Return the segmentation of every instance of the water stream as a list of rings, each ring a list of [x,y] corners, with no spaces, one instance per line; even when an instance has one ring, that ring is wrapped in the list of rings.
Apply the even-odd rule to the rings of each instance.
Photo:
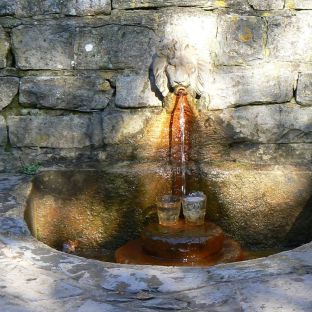
[[[173,169],[172,188],[172,195],[182,196],[186,194],[186,178],[187,162],[190,158],[191,143],[190,142],[190,135],[193,118],[193,114],[187,99],[187,95],[183,93],[179,93],[176,98],[175,106],[171,114],[169,134],[170,147],[169,148],[170,163],[171,163]]]
[[[186,99],[186,96],[180,96],[179,102],[180,106],[180,118],[181,138],[181,191],[182,195],[186,195],[186,165],[185,146],[185,124],[184,107]]]

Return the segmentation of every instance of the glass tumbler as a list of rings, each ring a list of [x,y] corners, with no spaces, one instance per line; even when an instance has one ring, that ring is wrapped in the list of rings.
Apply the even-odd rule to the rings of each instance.
[[[183,213],[185,218],[185,222],[188,224],[195,225],[200,225],[204,224],[205,220],[206,208],[206,196],[204,193],[200,192],[195,192],[183,197],[182,201],[182,205]]]
[[[165,195],[161,197],[160,197],[157,202],[157,211],[159,220],[159,224],[166,226],[168,226],[173,225],[178,223],[180,213],[181,205],[181,201],[180,197],[172,195]]]

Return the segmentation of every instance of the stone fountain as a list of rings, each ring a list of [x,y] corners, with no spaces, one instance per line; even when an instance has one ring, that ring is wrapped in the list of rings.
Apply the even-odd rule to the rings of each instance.
[[[117,250],[115,254],[117,263],[138,264],[144,264],[208,266],[224,262],[243,260],[243,253],[238,243],[229,238],[226,238],[221,228],[213,223],[205,221],[206,205],[206,195],[200,192],[186,195],[186,179],[187,163],[190,157],[192,127],[197,114],[197,110],[193,99],[196,95],[201,96],[204,85],[206,73],[202,72],[204,66],[199,66],[196,50],[188,44],[180,44],[175,41],[162,48],[154,62],[154,72],[157,86],[165,98],[172,92],[171,100],[167,101],[167,112],[170,116],[169,137],[169,158],[172,168],[172,195],[162,196],[157,203],[157,208],[159,223],[150,224],[143,231],[140,239],[131,241]],[[181,212],[182,205],[183,215]]]

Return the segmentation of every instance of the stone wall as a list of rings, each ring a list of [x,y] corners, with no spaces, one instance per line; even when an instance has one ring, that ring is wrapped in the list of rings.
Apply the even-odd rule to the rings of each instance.
[[[161,98],[155,87],[150,69],[156,49],[166,40],[174,39],[188,41],[209,59],[212,65],[206,99],[198,99],[198,106],[207,108],[200,112],[193,133],[193,160],[226,160],[268,162],[312,163],[312,0],[229,0],[225,1],[207,0],[182,1],[174,0],[96,0],[0,0],[0,171],[17,170],[21,164],[37,163],[63,165],[67,163],[78,164],[116,160],[156,160],[167,156],[168,125]]]

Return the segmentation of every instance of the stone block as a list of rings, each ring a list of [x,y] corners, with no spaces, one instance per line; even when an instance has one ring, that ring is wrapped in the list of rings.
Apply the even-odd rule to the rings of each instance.
[[[257,103],[282,103],[289,102],[293,96],[293,89],[297,78],[297,74],[291,71],[290,67],[285,65],[271,64],[264,64],[266,65],[243,68],[221,70],[213,74],[211,83],[209,84],[207,90],[210,97],[210,109],[222,109],[226,108]]]
[[[296,97],[297,102],[303,105],[312,106],[312,72],[310,73],[303,73],[299,75]]]
[[[77,16],[93,15],[102,14],[109,14],[111,11],[111,0],[99,0],[95,1],[91,0],[69,0],[65,1],[61,0],[2,0],[0,4],[0,15],[15,15],[18,17],[28,17],[42,15],[59,14],[63,14]]]
[[[217,60],[220,64],[231,65],[244,64],[259,60],[263,58],[263,42],[265,26],[263,20],[259,17],[251,16],[221,15],[218,24],[218,33],[217,38],[219,46],[217,54]]]
[[[135,140],[139,140],[142,136],[146,122],[150,119],[152,113],[146,110],[142,111],[115,110],[113,111],[108,111],[103,113],[103,117],[102,119],[103,123],[102,127],[103,131],[103,139],[105,144],[116,144],[125,142],[130,143],[134,136]]]
[[[123,75],[116,78],[116,106],[122,108],[137,108],[144,107],[163,106],[161,101],[156,95],[156,90],[154,86],[152,91],[151,81],[147,75]]]
[[[19,0],[1,0],[0,3],[0,16],[13,15],[15,14],[16,9],[16,5],[18,1]]]
[[[0,116],[0,146],[2,146],[6,144],[7,140],[7,132],[6,123],[4,117]]]
[[[218,26],[217,21],[218,20],[217,16],[208,12],[194,8],[186,8],[182,10],[178,10],[175,8],[168,8],[161,10],[159,17],[159,31],[161,39],[164,40],[159,44],[161,45],[172,42],[172,40],[180,42],[186,42],[196,49],[199,57],[208,63],[211,62],[211,55],[216,51],[216,38]]]
[[[110,14],[111,10],[111,1],[109,0],[96,0],[98,1],[90,0],[68,0],[66,1],[65,1],[63,5],[64,5],[62,12],[67,15],[75,15],[82,16],[89,15],[106,14]]]
[[[3,28],[3,27],[0,26],[0,68],[3,68],[7,66],[7,56],[10,46],[9,41],[7,37]]]
[[[235,109],[229,109],[222,112],[221,117],[225,125],[229,139],[234,142],[247,143],[247,142],[254,143],[312,143],[312,107],[300,107],[299,105],[287,104],[282,105],[277,104],[275,105],[267,105],[242,107]]]
[[[94,75],[92,76],[66,77],[26,77],[21,79],[20,96],[20,104],[29,104],[36,107],[45,107],[55,109],[62,109],[84,111],[100,110],[105,108],[111,99],[114,91],[111,87],[109,81],[100,76]]]
[[[75,27],[68,25],[55,25],[27,25],[18,27],[13,30],[13,47],[16,59],[17,66],[22,69],[70,69],[73,67],[74,53],[74,49]]]
[[[19,80],[18,78],[10,77],[0,77],[0,111],[10,104],[17,93],[19,88]]]
[[[15,15],[18,17],[29,17],[38,15],[51,14],[57,14],[61,12],[61,0],[17,0],[15,6]]]
[[[265,0],[267,1],[259,0],[248,0],[248,3],[256,10],[276,10],[283,9],[285,0]]]
[[[154,46],[155,36],[152,31],[143,27],[116,25],[108,25],[100,27],[80,29],[77,36],[75,51],[77,51],[76,58],[76,67],[79,69],[112,69],[135,68],[144,68],[149,67],[152,61],[152,56],[155,51]]]
[[[312,9],[312,1],[310,0],[286,0],[285,7],[291,9],[302,9],[300,10],[308,9]]]
[[[268,163],[270,164],[274,163],[281,164],[310,164],[312,157],[312,144],[303,143],[285,144],[253,144],[247,143],[245,144],[234,144],[230,149],[230,159],[240,162]]]
[[[79,148],[89,146],[97,146],[102,143],[101,126],[100,117],[97,113],[93,115],[87,115],[47,116],[12,116],[8,118],[9,136],[11,144],[15,147],[31,147],[64,148]]]
[[[311,39],[312,25],[312,12],[297,12],[296,16],[276,16],[268,17],[268,30],[267,53],[272,60],[292,62],[312,62],[312,43]]]

